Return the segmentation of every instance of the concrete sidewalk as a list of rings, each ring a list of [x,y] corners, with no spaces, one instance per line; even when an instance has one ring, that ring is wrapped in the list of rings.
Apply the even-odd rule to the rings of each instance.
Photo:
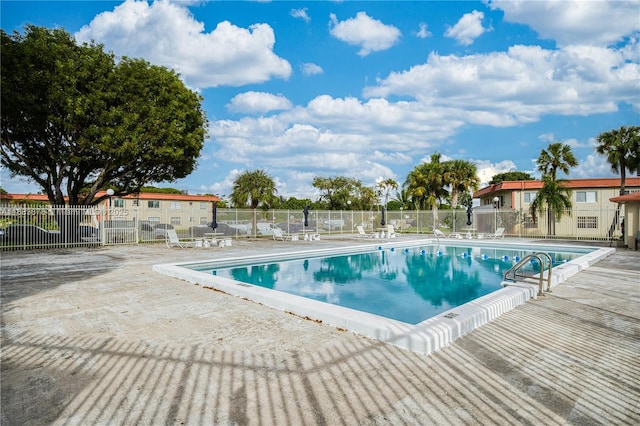
[[[1,253],[1,324],[2,330],[1,425],[88,424],[324,425],[561,424],[640,424],[640,253],[624,249],[571,278],[548,295],[531,301],[430,356],[420,355],[228,295],[154,273],[152,264],[289,250],[292,243],[241,240],[226,248],[195,251],[144,246],[55,251],[9,252]],[[301,249],[355,244],[353,239],[334,239],[295,242]]]

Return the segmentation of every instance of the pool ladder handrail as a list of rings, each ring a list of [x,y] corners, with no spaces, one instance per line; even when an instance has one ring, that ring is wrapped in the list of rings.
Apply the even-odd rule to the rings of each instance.
[[[519,270],[524,266],[532,259],[537,259],[539,263],[540,267],[538,278],[539,289],[538,296],[544,296],[543,287],[543,282],[547,281],[547,292],[551,292],[551,282],[553,262],[549,254],[542,252],[539,252],[527,255],[510,268],[504,275],[504,281],[523,282],[530,283],[530,280],[536,278],[533,276],[519,273]],[[547,279],[544,278],[545,265],[544,264],[543,257],[546,259],[549,266],[547,270]]]

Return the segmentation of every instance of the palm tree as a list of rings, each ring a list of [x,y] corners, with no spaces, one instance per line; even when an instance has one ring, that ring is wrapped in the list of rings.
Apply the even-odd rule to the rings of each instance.
[[[575,157],[570,146],[557,142],[549,145],[547,150],[542,150],[537,161],[538,169],[542,174],[543,187],[537,193],[535,201],[531,205],[530,210],[535,222],[536,211],[543,212],[546,204],[547,214],[547,229],[548,235],[555,235],[555,224],[556,216],[559,220],[565,212],[572,207],[570,191],[564,186],[565,180],[557,180],[557,171],[560,170],[565,174],[569,173],[570,168],[578,165],[578,161]]]
[[[541,213],[547,210],[547,235],[555,235],[555,217],[561,218],[566,211],[570,210],[572,206],[571,199],[571,191],[564,186],[564,180],[552,180],[550,176],[543,176],[543,187],[537,192],[536,197],[530,207],[530,211],[535,223],[537,211]]]
[[[538,170],[542,172],[543,176],[547,175],[551,177],[551,180],[556,181],[557,177],[557,171],[560,170],[565,174],[569,173],[570,168],[578,165],[578,161],[575,157],[570,146],[559,142],[549,144],[547,150],[542,150],[538,159],[537,160]]]
[[[255,170],[253,171],[246,171],[237,176],[233,184],[233,191],[231,195],[231,200],[236,207],[246,207],[248,203],[252,209],[256,209],[261,205],[268,207],[270,203],[274,200],[276,192],[277,192],[273,178],[267,174],[264,170]]]
[[[396,197],[393,199],[401,205],[403,209],[413,209],[414,207],[414,203],[412,202],[410,193],[408,189],[408,188],[405,187],[400,189],[400,190],[396,192]]]
[[[405,184],[411,195],[413,201],[418,208],[431,209],[433,213],[433,227],[437,227],[437,210],[439,201],[447,196],[448,192],[445,188],[444,174],[445,174],[444,164],[440,162],[441,154],[435,153],[431,155],[431,161],[428,163],[422,163],[414,168],[408,175]]]
[[[614,173],[620,173],[621,179],[620,195],[625,195],[626,170],[630,173],[640,172],[640,126],[634,126],[628,127],[622,126],[619,130],[614,129],[608,132],[601,133],[597,138],[598,144],[596,148],[596,153],[607,156],[607,161],[611,164],[611,168]]]
[[[398,188],[398,184],[394,179],[390,178],[387,179],[379,182],[378,182],[376,186],[382,190],[385,196],[384,206],[386,207],[389,199],[389,195],[392,189],[393,190],[397,190]]]
[[[450,202],[453,212],[452,227],[454,233],[456,229],[456,211],[460,196],[478,189],[480,181],[477,175],[477,170],[475,164],[465,160],[452,160],[444,163],[445,172],[444,179],[445,183],[450,186],[451,190]]]
[[[475,191],[479,188],[480,180],[477,175],[477,170],[475,164],[465,160],[453,160],[444,163],[445,167],[445,174],[444,178],[446,183],[451,186],[451,205],[453,209],[457,208],[460,194],[467,193],[471,191]]]

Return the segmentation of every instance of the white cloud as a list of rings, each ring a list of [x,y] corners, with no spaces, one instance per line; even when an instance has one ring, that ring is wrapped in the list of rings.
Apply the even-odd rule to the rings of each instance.
[[[601,46],[606,46],[621,41],[626,37],[635,33],[635,39],[640,31],[639,7],[637,0],[627,1],[589,1],[577,0],[533,1],[490,0],[489,5],[492,10],[501,9],[504,13],[504,19],[509,22],[526,24],[536,31],[542,38],[555,40],[559,46],[564,46],[574,44],[585,44]]]
[[[230,103],[225,106],[230,112],[254,114],[257,113],[264,113],[276,110],[286,110],[291,108],[292,104],[287,98],[282,95],[274,95],[269,93],[249,91],[251,92],[241,93],[232,98]]]
[[[454,26],[447,29],[444,36],[456,39],[459,44],[466,46],[472,44],[474,40],[487,31],[482,25],[482,20],[484,17],[484,13],[474,10],[473,12],[465,14]]]
[[[418,38],[422,38],[422,39],[430,37],[433,34],[427,30],[428,27],[426,23],[422,22],[419,25],[419,31],[415,33]]]
[[[396,27],[389,25],[385,25],[381,21],[373,19],[364,12],[358,12],[355,18],[348,19],[344,21],[338,21],[335,14],[330,14],[330,32],[332,36],[351,45],[360,46],[361,48],[357,54],[364,57],[373,52],[387,50],[397,43],[402,34]]]
[[[196,20],[184,5],[162,1],[152,2],[127,0],[110,11],[98,14],[90,24],[83,27],[74,35],[79,42],[94,40],[103,44],[118,56],[143,57],[150,62],[174,69],[182,75],[188,85],[200,88],[215,87],[227,85],[236,86],[253,83],[261,83],[274,78],[288,79],[291,73],[290,63],[274,54],[275,37],[273,29],[268,24],[255,24],[246,29],[238,27],[226,21],[220,22],[214,30],[208,33],[204,32],[204,24]]]
[[[507,126],[539,120],[540,116],[550,114],[573,115],[585,115],[617,111],[618,103],[626,102],[640,108],[640,99],[637,95],[640,91],[640,65],[628,61],[620,51],[606,48],[580,48],[575,46],[559,50],[547,50],[537,46],[516,45],[503,52],[463,56],[430,54],[425,64],[416,65],[406,71],[391,73],[388,77],[378,80],[377,85],[365,88],[364,95],[370,97],[406,96],[415,98],[421,104],[458,110],[456,116],[468,123]]]
[[[290,11],[290,15],[295,18],[304,20],[305,22],[309,23],[311,20],[307,13],[308,8],[303,8],[301,9],[293,9]]]
[[[302,73],[307,76],[312,75],[324,74],[324,70],[319,65],[312,63],[305,63],[301,65],[301,67]]]
[[[619,175],[612,172],[610,163],[608,163],[605,157],[597,154],[591,154],[584,158],[579,160],[579,165],[576,167],[571,169],[570,178],[587,178],[596,176],[601,177],[619,177]]]
[[[515,163],[510,160],[505,160],[497,163],[493,163],[488,160],[471,160],[476,166],[477,170],[477,174],[481,182],[480,187],[487,186],[489,181],[497,174],[502,173],[514,171],[518,170]]]
[[[210,126],[210,139],[206,149],[210,158],[223,158],[227,161],[250,165],[259,159],[260,163],[284,174],[292,163],[298,168],[315,174],[348,175],[362,179],[365,184],[373,184],[379,176],[393,176],[393,169],[407,167],[414,163],[413,155],[417,152],[427,152],[444,139],[451,136],[462,122],[451,118],[450,111],[423,107],[417,104],[405,103],[393,103],[380,99],[372,99],[366,102],[353,98],[333,98],[325,95],[315,98],[303,107],[297,107],[265,117],[244,117],[238,120],[223,120],[213,121]]]
[[[559,142],[568,146],[574,149],[579,148],[588,148],[593,147],[593,139],[585,143],[581,142],[574,138],[570,138],[562,140],[558,140],[553,133],[546,133],[539,135],[538,139],[548,144]]]

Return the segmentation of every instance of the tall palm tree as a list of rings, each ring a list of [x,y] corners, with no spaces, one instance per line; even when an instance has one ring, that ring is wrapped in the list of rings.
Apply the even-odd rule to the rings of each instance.
[[[398,188],[398,184],[394,179],[390,178],[387,179],[379,182],[378,182],[376,186],[382,190],[384,194],[385,198],[384,199],[384,206],[386,207],[389,199],[389,195],[392,189],[393,190],[397,190]]]
[[[445,172],[444,179],[446,184],[450,185],[451,189],[451,205],[453,209],[457,208],[460,194],[467,193],[471,191],[475,191],[479,188],[480,180],[477,175],[477,170],[475,164],[465,160],[453,160],[444,163],[445,167]]]
[[[640,172],[640,126],[634,126],[628,127],[622,126],[618,130],[614,129],[608,132],[604,132],[597,136],[597,143],[596,152],[606,156],[611,168],[614,173],[620,173],[621,179],[620,195],[624,195],[625,191],[626,171],[630,173]]]
[[[236,207],[246,207],[248,203],[252,209],[256,209],[259,205],[268,206],[273,200],[277,191],[273,178],[263,170],[258,169],[253,171],[246,171],[237,176],[233,184],[233,191],[231,195],[231,200]]]
[[[570,168],[578,165],[578,161],[572,151],[570,146],[559,142],[549,144],[547,150],[542,150],[538,159],[537,160],[538,170],[544,175],[549,175],[554,182],[557,178],[557,171],[560,170],[565,174],[569,173]]]
[[[536,211],[543,212],[546,204],[547,216],[547,229],[548,235],[555,235],[555,224],[556,216],[559,220],[565,212],[572,207],[570,190],[564,186],[566,181],[557,179],[557,171],[560,170],[565,174],[569,173],[570,168],[578,165],[578,161],[575,157],[570,146],[559,142],[549,144],[547,150],[542,150],[537,161],[538,169],[542,174],[543,187],[537,192],[536,199],[530,206],[530,210],[535,221]]]
[[[405,184],[411,195],[412,199],[418,208],[431,209],[433,214],[433,227],[437,227],[437,210],[439,201],[447,196],[448,192],[445,187],[444,175],[445,173],[444,164],[440,162],[441,154],[435,153],[431,155],[431,161],[428,163],[422,163],[414,168],[408,175]]]

